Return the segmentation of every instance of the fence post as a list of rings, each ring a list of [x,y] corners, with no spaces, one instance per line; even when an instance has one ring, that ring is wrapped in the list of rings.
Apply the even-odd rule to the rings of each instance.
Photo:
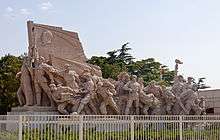
[[[80,115],[79,118],[79,140],[83,140],[83,115]]]
[[[131,140],[134,140],[134,116],[132,115],[130,119],[131,119],[130,122],[131,127],[130,125],[131,128]]]
[[[183,116],[181,114],[179,117],[179,128],[180,136],[180,140],[184,139],[183,138],[183,118],[182,120]]]
[[[19,132],[18,136],[20,137],[17,139],[22,140],[22,115],[19,115],[19,120],[18,121],[19,129],[18,127]]]

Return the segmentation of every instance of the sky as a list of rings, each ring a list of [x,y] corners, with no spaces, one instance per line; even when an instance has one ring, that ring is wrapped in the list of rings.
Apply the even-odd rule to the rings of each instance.
[[[132,49],[131,54],[138,60],[146,58],[153,58],[172,69],[174,69],[175,62],[173,61],[177,58],[183,61],[184,64],[180,66],[180,74],[186,77],[191,76],[196,78],[201,77],[206,77],[206,83],[214,89],[220,88],[220,65],[219,61],[220,55],[220,0],[130,0],[0,0],[0,57],[6,54],[19,55],[27,51],[28,42],[26,24],[27,20],[32,20],[36,23],[46,24],[60,26],[67,30],[78,32],[86,55],[89,58],[95,55],[104,55],[109,51],[120,48],[123,43],[129,42]]]

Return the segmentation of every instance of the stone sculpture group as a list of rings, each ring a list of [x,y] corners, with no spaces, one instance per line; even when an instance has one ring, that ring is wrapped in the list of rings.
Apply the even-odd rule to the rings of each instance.
[[[111,114],[126,114],[124,115],[135,114],[137,115],[142,114],[151,114],[155,115],[162,114],[195,114],[199,115],[205,113],[204,98],[198,98],[197,85],[192,82],[192,78],[190,77],[186,80],[180,75],[176,75],[173,86],[168,88],[162,87],[154,81],[150,82],[145,88],[142,78],[138,78],[134,75],[130,75],[126,72],[122,72],[118,76],[117,82],[112,79],[105,79],[95,75],[90,71],[86,69],[84,71],[81,75],[70,69],[70,65],[66,63],[65,69],[59,70],[48,64],[43,57],[39,57],[38,64],[35,68],[28,67],[28,57],[25,57],[21,71],[17,75],[21,80],[21,85],[17,93],[20,105],[29,106],[45,106],[45,104],[58,109],[61,114],[100,114],[104,115]],[[48,100],[42,101],[42,99],[44,93]],[[32,80],[31,74],[32,76],[34,71],[36,76]]]
[[[46,52],[41,53],[37,49],[29,46],[29,54],[25,56],[21,70],[17,75],[17,78],[20,78],[21,84],[17,93],[20,105],[23,106],[36,106],[50,107],[56,109],[61,114],[67,115],[71,114],[74,115],[78,114],[93,115],[129,115],[133,114],[138,115],[175,115],[182,114],[187,115],[191,114],[200,115],[205,114],[205,102],[204,98],[198,96],[198,86],[193,81],[193,77],[188,77],[186,81],[181,75],[178,75],[178,65],[183,63],[176,59],[175,76],[172,87],[166,87],[160,86],[157,82],[151,81],[146,87],[142,78],[135,75],[130,75],[126,72],[122,72],[118,75],[117,80],[109,79],[104,79],[99,73],[98,75],[100,69],[96,66],[92,66],[86,63],[79,62],[74,62],[75,65],[68,63],[63,64],[63,67],[58,67],[53,63],[52,58],[59,52],[55,52],[48,51],[48,56],[50,57],[45,58]],[[46,45],[53,43],[52,34],[47,35],[44,31],[41,35],[47,38]],[[81,72],[77,72],[78,67],[81,67]],[[42,41],[41,45],[46,43],[42,40]],[[70,62],[66,60],[65,62]]]

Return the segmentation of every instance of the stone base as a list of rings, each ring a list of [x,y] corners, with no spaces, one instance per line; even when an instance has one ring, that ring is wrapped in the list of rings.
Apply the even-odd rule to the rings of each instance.
[[[58,111],[57,112],[57,108],[48,107],[32,106],[24,106],[22,107],[16,107],[12,108],[11,112],[7,112],[7,119],[9,122],[12,121],[12,122],[17,121],[16,123],[8,123],[6,125],[6,130],[10,131],[14,131],[18,130],[18,127],[19,115],[60,115]]]
[[[12,108],[11,112],[8,112],[7,115],[59,115],[59,111],[58,113],[57,108],[52,107],[48,107],[32,106],[24,106],[22,107],[16,107]]]

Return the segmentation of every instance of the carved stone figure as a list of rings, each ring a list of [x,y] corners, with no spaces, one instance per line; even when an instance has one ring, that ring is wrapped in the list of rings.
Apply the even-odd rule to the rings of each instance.
[[[100,107],[100,111],[102,115],[107,115],[107,106],[111,107],[118,116],[120,113],[117,105],[113,98],[113,95],[117,94],[116,93],[115,86],[106,79],[105,79],[103,80],[101,81],[103,82],[99,82],[97,92],[98,95],[101,96],[102,99]]]
[[[24,105],[28,106],[32,106],[34,103],[34,96],[32,88],[31,79],[30,67],[29,62],[29,57],[24,57],[23,64],[20,72],[18,73],[17,73],[16,77],[20,79],[21,84],[17,92],[18,100],[21,106]]]
[[[185,91],[181,94],[180,98],[181,102],[184,106],[183,107],[180,103],[182,110],[180,114],[188,114],[186,115],[190,114],[190,112],[193,107],[194,105],[195,107],[195,102],[198,98],[198,94],[195,90],[189,89]]]
[[[46,76],[46,74],[42,67],[45,66],[45,59],[42,57],[40,57],[38,61],[39,61],[39,67],[38,65],[35,69],[34,67],[35,76],[34,83],[36,98],[36,102],[38,106],[41,106],[42,102],[41,101],[43,92],[44,93],[48,96],[48,97],[50,101],[50,105],[53,107],[55,106],[54,101],[52,98],[52,95],[50,89],[48,85],[49,82]],[[52,81],[51,83],[53,83]]]
[[[179,65],[184,63],[178,59],[175,59],[175,64],[174,77],[178,76]]]
[[[164,101],[165,101],[163,105],[164,106],[164,110],[166,113],[164,114],[172,115],[173,114],[172,110],[174,105],[176,101],[176,97],[175,96],[171,91],[172,90],[166,89],[165,89],[164,93],[166,97]]]
[[[118,80],[115,84],[116,91],[119,95],[123,95],[125,91],[124,90],[123,88],[126,83],[130,80],[130,77],[128,73],[126,72],[121,72],[118,76]]]
[[[90,102],[93,97],[95,96],[95,92],[94,89],[95,91],[94,83],[92,79],[92,75],[88,73],[86,73],[82,75],[83,84],[83,88],[81,89],[80,94],[84,94],[85,95],[83,99],[80,102],[80,104],[77,110],[77,113],[80,114],[82,110],[83,110],[85,105],[89,104],[89,105],[93,107],[91,108],[95,108]]]
[[[206,102],[205,97],[201,96],[203,97],[200,97],[199,107],[201,108],[201,115],[206,115]]]
[[[79,83],[80,79],[79,81],[79,76],[75,71],[71,70],[70,69],[70,65],[68,64],[66,64],[64,68],[64,71],[59,72],[60,75],[64,78],[66,85],[67,86],[71,88],[77,93],[80,91],[78,91],[79,87],[77,83]]]
[[[156,84],[156,81],[151,81],[148,86],[144,88],[144,92],[149,93],[147,94],[151,93],[157,98],[162,101],[164,98],[165,98],[161,87]]]
[[[52,43],[53,35],[50,31],[44,31],[41,36],[42,44],[43,45],[48,45]]]
[[[127,104],[125,110],[125,115],[128,115],[130,112],[129,113],[131,106],[132,108],[132,104],[135,103],[135,111],[137,115],[138,115],[140,111],[139,110],[139,95],[141,91],[141,86],[137,81],[137,76],[133,75],[131,77],[131,81],[130,81],[126,84],[124,84],[126,85],[122,88],[130,93],[128,95]]]
[[[22,87],[20,86],[17,92],[17,95],[19,103],[21,106],[25,105],[26,101],[25,102],[25,97]],[[16,78],[22,79],[21,78],[21,73],[22,75],[21,71],[16,74]],[[22,82],[21,79],[20,81]]]
[[[140,104],[143,104],[142,109],[144,111],[142,111],[144,115],[154,114],[155,115],[160,113],[160,104],[161,104],[159,100],[152,94],[150,93],[151,94],[146,94],[144,90],[144,82],[143,78],[138,78],[138,83],[139,83],[141,87],[141,92],[140,90],[139,96]],[[149,112],[150,108],[152,110],[150,114]]]
[[[57,104],[58,106],[58,111],[62,114],[68,115],[69,113],[66,109],[69,103],[73,103],[73,101],[70,102],[70,100],[72,100],[73,93],[74,93],[73,89],[69,88],[71,87],[60,86],[62,85],[57,86],[54,84],[50,84],[50,88],[52,93],[52,97]]]
[[[185,89],[185,81],[182,75],[177,76],[174,80],[174,83],[171,90],[175,96],[180,96],[180,95]]]
[[[192,89],[195,83],[194,82],[194,78],[192,77],[188,77],[187,80],[187,82],[182,82],[183,84],[183,91],[181,92],[183,92],[189,89]]]

